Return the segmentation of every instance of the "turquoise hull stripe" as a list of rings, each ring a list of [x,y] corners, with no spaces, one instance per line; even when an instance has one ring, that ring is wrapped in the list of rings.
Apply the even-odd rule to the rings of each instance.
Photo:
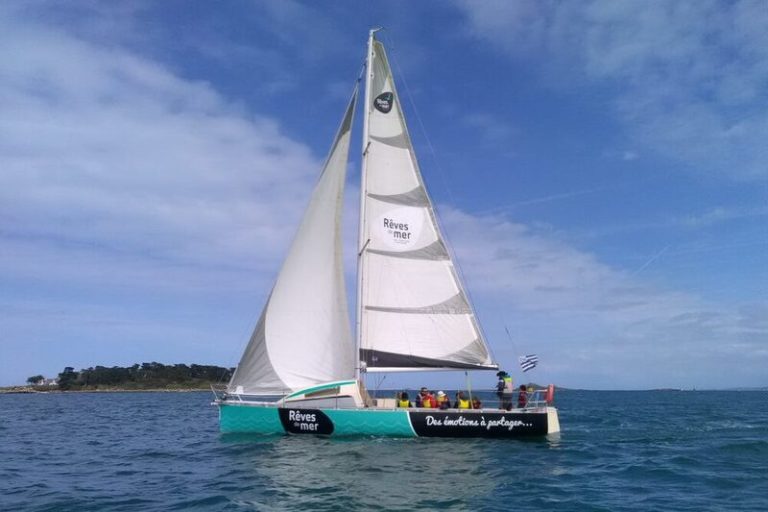
[[[262,407],[231,405],[225,405],[223,404],[219,406],[220,421],[220,431],[226,433],[251,433],[274,434],[284,434],[285,432],[279,417],[278,410],[276,407]]]
[[[334,435],[364,435],[406,437],[415,437],[416,435],[411,426],[407,411],[402,410],[349,410],[337,409],[323,411],[334,423]]]
[[[335,409],[320,409],[332,420],[334,427],[332,436],[348,436],[363,435],[405,437],[415,437],[416,435],[411,425],[407,412],[403,410]],[[243,433],[282,434],[286,432],[281,422],[277,407],[269,407],[227,404],[220,404],[220,430],[224,433]]]

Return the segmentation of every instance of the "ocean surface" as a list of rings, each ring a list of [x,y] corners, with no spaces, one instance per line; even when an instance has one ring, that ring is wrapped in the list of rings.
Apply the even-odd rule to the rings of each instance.
[[[287,437],[219,434],[211,393],[97,393],[0,395],[0,511],[169,511],[376,510],[729,511],[768,511],[768,392],[626,392],[560,391],[556,397],[563,433],[557,437],[532,440],[478,440]]]

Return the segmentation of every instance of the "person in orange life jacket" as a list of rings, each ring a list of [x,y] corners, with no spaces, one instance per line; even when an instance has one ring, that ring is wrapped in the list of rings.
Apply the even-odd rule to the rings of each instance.
[[[453,408],[462,409],[470,409],[471,405],[470,400],[466,398],[464,392],[459,391],[456,396],[456,401]]]
[[[428,389],[423,387],[420,391],[420,393],[417,399],[417,407],[428,408],[436,408],[437,404],[434,396],[430,393]]]
[[[509,410],[512,408],[513,382],[512,378],[506,371],[499,371],[497,375],[499,379],[496,388],[497,393],[500,403],[500,409]]]
[[[472,409],[482,409],[482,404],[480,400],[477,396],[473,396],[472,401]]]
[[[400,392],[402,393],[398,393],[397,400],[397,404],[398,408],[407,408],[411,407],[411,404],[409,400],[409,396],[407,392]]]
[[[437,407],[442,410],[449,409],[451,406],[450,401],[445,393],[442,390],[437,392],[437,398],[436,396],[437,403]]]
[[[519,390],[517,405],[518,408],[525,408],[527,405],[528,400],[526,386],[524,385],[520,385]]]

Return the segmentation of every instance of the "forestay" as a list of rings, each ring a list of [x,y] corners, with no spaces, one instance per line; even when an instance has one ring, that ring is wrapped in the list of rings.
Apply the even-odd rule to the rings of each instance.
[[[369,371],[376,371],[457,368],[494,368],[487,346],[437,224],[433,208],[420,173],[386,55],[382,44],[374,40],[370,56],[368,103],[366,107],[367,136],[363,178],[359,274],[359,336],[361,365]]]

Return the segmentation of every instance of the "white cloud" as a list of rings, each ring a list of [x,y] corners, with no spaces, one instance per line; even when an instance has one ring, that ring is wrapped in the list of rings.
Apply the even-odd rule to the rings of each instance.
[[[768,206],[749,207],[739,206],[718,206],[707,210],[681,215],[676,214],[663,216],[648,215],[645,219],[635,222],[608,223],[598,227],[589,227],[585,229],[571,229],[570,235],[583,239],[594,239],[604,237],[625,236],[632,233],[659,230],[677,230],[680,243],[676,243],[671,253],[680,254],[705,250],[712,248],[741,247],[767,245],[768,241],[765,237],[756,236],[750,232],[746,233],[735,233],[726,239],[709,240],[701,239],[691,241],[682,235],[711,227],[736,226],[739,222],[746,221],[759,223],[761,217],[768,216]],[[690,243],[696,244],[692,247],[686,247]]]
[[[443,216],[489,335],[501,362],[511,364],[521,352],[537,352],[541,357],[544,370],[538,377],[556,376],[562,383],[605,388],[712,386],[732,386],[730,371],[740,367],[739,382],[764,383],[763,368],[767,362],[768,330],[763,316],[767,304],[731,306],[706,301],[694,295],[676,291],[642,280],[639,275],[613,268],[547,233],[541,234],[530,228],[495,216],[476,217],[449,209]],[[515,334],[515,347],[507,342],[503,327],[506,323]]]
[[[508,144],[514,134],[514,130],[509,124],[504,122],[492,115],[487,113],[473,113],[464,117],[464,123],[474,130],[478,131],[480,135],[487,143],[496,145],[503,144]]]
[[[514,59],[534,59],[552,74],[551,82],[559,87],[570,88],[596,83],[610,91],[615,114],[639,148],[649,148],[674,160],[684,161],[693,168],[741,179],[764,179],[768,174],[768,112],[764,109],[768,79],[768,11],[762,1],[717,2],[713,1],[643,2],[598,0],[587,2],[522,1],[518,2],[458,2],[470,20],[471,33],[500,47]]]
[[[4,384],[24,381],[26,371],[54,374],[65,365],[128,364],[142,360],[229,362],[236,357],[228,351],[222,356],[219,343],[244,340],[305,204],[321,163],[306,147],[284,136],[275,121],[254,115],[227,101],[206,83],[186,81],[157,63],[120,48],[79,39],[65,32],[10,16],[0,17],[0,280],[0,352],[0,380]],[[246,301],[254,302],[245,314],[240,311]]]
[[[299,217],[319,164],[305,147],[283,136],[274,121],[245,114],[225,101],[205,83],[187,83],[156,64],[119,50],[99,48],[61,33],[23,25],[13,27],[5,25],[0,36],[0,111],[4,112],[0,122],[0,198],[7,274],[56,273],[65,262],[45,261],[49,254],[43,246],[82,261],[78,253],[90,261],[87,269],[74,263],[66,273],[87,278],[100,261],[126,259],[125,273],[112,279],[129,279],[134,286],[146,281],[131,279],[130,261],[154,262],[158,268],[167,260],[189,264],[271,265],[292,234],[278,218],[289,223]]]
[[[626,161],[629,161],[636,160],[639,156],[636,152],[632,151],[624,151],[622,154],[622,159]]]

